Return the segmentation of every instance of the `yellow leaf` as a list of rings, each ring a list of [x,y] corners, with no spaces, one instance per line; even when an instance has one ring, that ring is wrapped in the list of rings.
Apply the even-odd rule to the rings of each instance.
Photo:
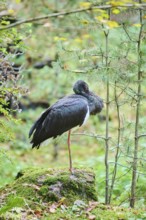
[[[14,14],[14,10],[12,9],[10,9],[8,10],[9,14]]]
[[[102,12],[103,10],[102,9],[94,8],[93,7],[93,12]]]
[[[100,21],[103,21],[103,17],[101,16],[96,16],[95,18]]]
[[[90,35],[88,34],[84,34],[83,37],[84,38],[88,39],[89,37],[90,39]]]
[[[139,23],[135,24],[132,25],[136,27],[141,27],[141,24]]]
[[[115,7],[119,6],[123,6],[124,4],[124,2],[122,1],[110,1],[106,3],[109,4],[110,4]]]
[[[99,9],[99,10],[93,12],[98,12],[96,13],[97,15],[97,17],[94,17],[97,19],[98,16],[99,18],[99,16],[103,18],[101,19],[108,19],[109,18],[109,14],[104,10]]]
[[[54,41],[66,41],[67,39],[67,38],[55,36],[54,39]]]
[[[134,3],[132,4],[136,3],[135,0],[121,0],[125,3]]]
[[[90,23],[86,20],[81,20],[82,24],[86,25]]]
[[[105,12],[104,11],[101,15],[102,17],[108,19],[109,17],[109,15]]]
[[[60,37],[60,40],[63,41],[67,41],[67,38],[63,37]]]
[[[78,43],[82,43],[82,39],[80,38],[75,38],[74,41]]]
[[[80,7],[87,8],[88,8],[93,4],[89,2],[80,2],[79,5],[80,3]]]
[[[109,27],[110,28],[114,28],[119,27],[119,24],[115,21],[107,21],[106,23]]]
[[[114,14],[119,14],[120,12],[120,10],[118,9],[113,9],[112,12]]]
[[[15,1],[18,5],[21,1],[22,0],[15,0]]]
[[[54,39],[54,41],[59,41],[59,37],[55,36]]]

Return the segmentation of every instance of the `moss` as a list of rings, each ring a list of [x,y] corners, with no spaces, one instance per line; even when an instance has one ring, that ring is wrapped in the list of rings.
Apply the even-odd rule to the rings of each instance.
[[[23,219],[24,215],[24,210],[28,220],[29,219],[34,219],[34,214],[40,219],[47,219],[45,220],[54,219],[66,219],[70,220],[75,219],[96,219],[113,220],[126,219],[124,220],[133,219],[145,219],[145,210],[135,211],[131,209],[126,209],[118,207],[108,206],[90,200],[97,200],[97,194],[94,186],[95,182],[95,178],[93,173],[89,170],[76,170],[73,176],[68,171],[64,170],[33,169],[29,169],[23,171],[21,176],[15,180],[13,184],[8,185],[0,191],[0,203],[4,205],[0,208],[1,214],[0,219],[10,219],[14,220],[19,219]],[[50,212],[50,207],[54,208],[53,213]],[[16,208],[17,207],[16,211],[12,208]],[[54,204],[50,204],[51,201]]]
[[[50,201],[54,202],[52,201],[58,201],[59,199],[59,198],[56,193],[49,191],[49,187],[47,186],[42,186],[39,192],[39,194],[44,198],[42,199],[46,202]]]
[[[25,200],[29,200],[29,203],[42,201],[46,202],[53,201],[57,201],[65,197],[68,204],[73,202],[78,199],[87,201],[92,200],[96,200],[97,198],[95,187],[95,178],[93,172],[90,170],[80,170],[76,169],[74,172],[74,175],[71,175],[69,171],[65,170],[45,169],[40,168],[38,169],[33,168],[21,171],[21,175],[17,174],[17,179],[10,185],[3,189],[0,193],[0,197],[3,201],[4,204],[8,199],[10,194],[15,194],[13,195],[19,196],[25,199]]]
[[[87,207],[76,207],[76,209],[75,210],[74,206],[69,206],[67,210],[62,211],[61,208],[56,209],[56,212],[52,215],[48,214],[47,217],[41,218],[47,220],[65,219],[70,220],[74,219],[78,220],[82,219],[87,220],[91,219],[102,220],[120,220],[139,219],[144,220],[146,219],[145,216],[146,216],[144,208],[143,210],[136,210],[128,208],[125,208],[113,206],[108,206],[98,203],[96,207],[92,208],[92,204],[90,208],[90,204],[89,206],[89,211],[87,211]],[[87,206],[89,205],[87,204],[86,204]]]

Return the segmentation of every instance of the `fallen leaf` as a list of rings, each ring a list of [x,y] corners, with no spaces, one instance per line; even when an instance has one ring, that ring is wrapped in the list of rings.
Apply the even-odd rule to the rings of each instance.
[[[23,186],[26,186],[31,187],[37,190],[40,190],[40,187],[34,184],[30,184],[24,183]]]
[[[65,210],[66,208],[67,207],[63,204],[65,200],[64,196],[61,200],[58,201],[60,202],[56,202],[50,205],[49,208],[49,212],[51,213],[55,213],[57,208],[60,207],[63,209],[61,210]]]
[[[99,202],[94,202],[90,201],[89,204],[89,205],[86,210],[87,213],[91,211],[96,207],[98,206]]]
[[[88,216],[88,219],[91,220],[95,220],[96,218],[96,216],[91,214],[91,215]]]
[[[53,203],[49,208],[49,212],[51,213],[55,213],[58,206],[58,204],[57,203]]]
[[[34,214],[38,216],[36,217],[40,217],[42,214],[42,212],[40,210],[36,210],[35,209]]]

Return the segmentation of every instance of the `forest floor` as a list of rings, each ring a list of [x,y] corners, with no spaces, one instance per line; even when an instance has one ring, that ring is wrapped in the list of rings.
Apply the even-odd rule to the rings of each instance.
[[[41,201],[33,208],[30,207],[26,200],[24,205],[20,198],[14,198],[17,200],[7,204],[0,210],[0,214],[2,210],[2,214],[0,219],[25,220],[26,219],[38,220],[36,219],[45,220],[70,220],[74,219],[101,220],[123,220],[146,219],[146,212],[145,208],[140,208],[136,209],[126,208],[124,206],[104,205],[101,198],[101,194],[103,194],[103,190],[99,191],[99,198],[100,202],[92,201],[86,202],[82,200],[77,200],[71,205],[67,205],[65,199],[61,199],[61,200],[57,202],[53,202],[45,203]],[[52,147],[48,150],[47,146],[43,147],[38,150],[26,149],[22,151],[18,150],[14,153],[13,150],[7,151],[7,168],[3,174],[3,180],[7,183],[11,183],[15,176],[16,176],[17,172],[25,168],[32,167],[54,167],[58,168],[63,167],[68,167],[68,158],[67,149],[62,148],[59,150],[59,154],[58,159],[53,159],[54,148]],[[102,159],[101,155],[97,160],[96,156],[92,156],[98,152],[94,148],[89,148],[88,153],[89,154],[85,153],[88,148],[84,151],[82,150],[83,148],[78,149],[77,145],[73,145],[72,150],[74,166],[79,168],[86,167],[93,167],[95,171],[96,167],[98,170],[98,162]],[[96,179],[98,178],[97,171],[96,173]],[[102,174],[100,169],[99,176]],[[4,179],[4,176],[8,177]]]
[[[25,207],[21,208],[21,204],[16,206],[15,208],[11,206],[11,210],[9,210],[8,205],[5,208],[5,213],[1,215],[0,219],[2,220],[4,219],[21,220],[19,219],[26,220],[30,219],[33,220],[38,220],[36,219],[45,220],[70,220],[74,219],[79,220],[77,219],[96,220],[142,220],[146,219],[146,211],[143,209],[136,209],[124,208],[115,206],[105,205],[98,202],[95,202],[91,201],[88,203],[83,202],[85,201],[80,200],[76,200],[73,205],[66,205],[64,200],[60,200],[62,201],[51,203],[43,203],[35,205],[35,209],[30,208],[26,202]]]

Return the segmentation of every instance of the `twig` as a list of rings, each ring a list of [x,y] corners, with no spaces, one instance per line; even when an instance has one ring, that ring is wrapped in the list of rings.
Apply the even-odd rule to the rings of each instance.
[[[133,40],[129,34],[125,26],[125,24],[123,24],[123,28],[130,41],[135,42],[137,41],[135,40]]]
[[[133,170],[133,168],[131,167],[129,167],[119,163],[117,163],[117,165],[128,169],[130,170],[131,168]],[[136,169],[135,171],[134,169],[134,171],[138,174],[145,176],[146,176],[146,174],[141,172]],[[116,163],[111,161],[110,161],[109,163]]]
[[[56,13],[52,13],[44,16],[40,16],[32,18],[26,19],[21,20],[9,25],[7,25],[3,27],[0,28],[0,30],[4,30],[12,28],[20,25],[26,23],[31,23],[36,21],[43,20],[50,18],[62,16],[64,16],[76,13],[85,12],[89,10],[96,9],[102,9],[104,10],[116,7],[113,5],[101,5],[99,6],[91,6],[87,8],[76,9],[71,11],[65,11]],[[120,8],[124,7],[136,9],[137,11],[137,9],[146,10],[146,3],[140,4],[132,4],[128,3],[130,4],[125,4],[117,6]]]
[[[124,88],[120,88],[121,90],[121,92],[117,95],[117,99],[125,92],[126,92],[127,89],[130,82],[129,80],[128,82],[125,86]],[[115,100],[115,98],[113,98],[110,102],[116,101]],[[117,84],[116,87],[119,87]],[[118,104],[119,106],[121,105],[119,104]]]
[[[93,137],[97,139],[101,139],[106,140],[106,138],[102,136],[94,134],[80,133],[73,133],[70,135],[81,135],[90,137],[94,138]],[[107,137],[110,139],[112,137]]]
[[[139,134],[137,138],[146,137],[146,134],[141,134],[140,136]]]

